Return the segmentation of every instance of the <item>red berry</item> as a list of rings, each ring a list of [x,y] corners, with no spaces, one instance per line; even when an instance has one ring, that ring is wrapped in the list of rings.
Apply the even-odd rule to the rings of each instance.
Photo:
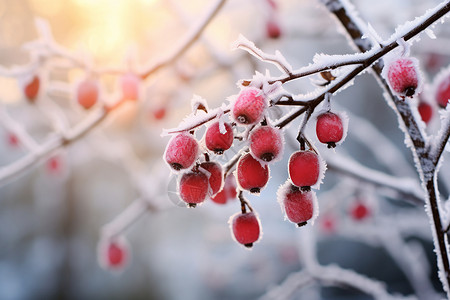
[[[269,179],[269,169],[267,165],[262,164],[250,154],[248,153],[240,157],[238,164],[236,173],[239,185],[243,189],[248,190],[252,193],[259,193],[261,188],[263,188],[267,183]]]
[[[172,169],[177,171],[188,168],[193,165],[196,160],[198,156],[198,144],[194,137],[188,133],[184,132],[176,135],[172,137],[167,146],[165,152],[165,158],[166,162],[170,165]]]
[[[8,145],[14,148],[18,147],[20,142],[18,136],[16,134],[12,133],[7,133],[7,141]]]
[[[237,195],[235,178],[233,174],[229,174],[226,179],[223,187],[221,191],[220,191],[215,195],[211,197],[212,201],[218,204],[225,204],[228,200],[235,199]]]
[[[30,81],[25,84],[24,89],[24,94],[28,100],[33,101],[37,97],[39,90],[40,84],[40,80],[38,76],[36,75],[34,75]]]
[[[76,95],[77,99],[77,101],[83,108],[88,109],[89,109],[97,103],[99,96],[99,89],[98,84],[95,80],[91,79],[85,79],[78,84]]]
[[[211,197],[211,200],[216,203],[219,204],[226,204],[227,200],[228,200],[226,191],[227,190],[223,189],[220,191],[215,195]]]
[[[266,33],[268,38],[275,39],[279,38],[281,35],[281,29],[278,23],[279,22],[277,22],[273,20],[268,20],[266,24]]]
[[[194,207],[198,204],[204,202],[208,194],[209,188],[208,176],[204,173],[199,171],[189,171],[191,172],[184,173],[181,178],[179,184],[179,193],[182,200],[187,203],[189,207]]]
[[[128,262],[129,258],[129,247],[127,241],[122,237],[111,239],[100,241],[98,250],[99,260],[101,266],[106,269],[116,270],[120,270],[124,268]]]
[[[220,122],[218,121],[209,126],[206,132],[205,137],[205,143],[207,148],[217,154],[221,154],[232,146],[233,142],[233,131],[231,125],[228,123],[223,123],[225,130],[224,134],[220,130]]]
[[[57,174],[61,172],[62,172],[63,165],[61,157],[56,155],[48,159],[46,166],[48,172],[53,174]]]
[[[162,107],[158,108],[152,111],[152,112],[154,119],[159,120],[163,120],[166,115],[166,109],[165,107]]]
[[[267,104],[265,97],[261,93],[263,92],[259,89],[253,88],[244,88],[240,93],[234,103],[232,107],[232,115],[236,122],[242,124],[250,125],[254,124],[258,122],[263,118]]]
[[[331,214],[332,213],[328,213],[324,215],[323,215],[320,223],[322,231],[323,231],[326,233],[330,234],[336,231],[336,221],[337,223],[336,217]]]
[[[244,245],[244,246],[249,248],[252,247],[254,242],[258,241],[260,234],[260,224],[258,219],[254,212],[248,212],[246,213],[238,213],[234,215],[230,218],[233,235],[237,242]]]
[[[361,221],[365,219],[370,216],[370,211],[367,205],[364,203],[360,201],[356,201],[352,206],[350,209],[350,213],[353,219],[357,221]]]
[[[278,198],[279,202],[287,217],[291,222],[296,223],[300,227],[307,224],[307,222],[313,218],[315,210],[315,203],[316,199],[315,192],[310,190],[304,191],[293,185],[289,181],[286,184],[280,187],[278,194]]]
[[[447,73],[447,76],[443,78],[443,80],[438,84],[436,94],[436,98],[437,102],[440,107],[445,108],[447,105],[449,101],[450,97],[450,74]]]
[[[139,92],[140,78],[136,75],[132,73],[127,73],[129,74],[124,74],[121,78],[120,82],[120,86],[122,91],[122,95],[123,99],[128,100],[137,100],[139,97]]]
[[[309,187],[316,184],[318,182],[320,173],[320,164],[318,155],[312,151],[308,150],[302,150],[293,153],[289,160],[289,165],[288,169],[291,182],[298,187]]]
[[[337,114],[330,112],[326,112],[321,114],[317,117],[316,128],[316,133],[318,138],[320,142],[328,145],[328,148],[332,148],[336,147],[336,143],[340,141],[343,137],[344,133],[344,126],[341,118]]]
[[[250,150],[253,156],[266,162],[269,162],[273,160],[278,160],[281,156],[284,142],[280,130],[270,126],[261,126],[261,127],[254,129],[249,137],[250,143]]]
[[[387,70],[386,77],[390,86],[392,91],[396,93],[399,97],[404,98],[407,96],[411,97],[415,95],[419,84],[419,77],[417,64],[416,60],[408,57],[402,57],[391,62],[386,66]]]
[[[421,117],[424,122],[427,123],[431,120],[433,114],[433,110],[432,106],[428,103],[423,101],[421,101],[418,106],[418,110]]]
[[[206,169],[207,173],[207,177],[209,175],[208,181],[211,189],[211,195],[213,195],[217,194],[222,187],[223,181],[223,174],[221,165],[215,162],[204,162],[200,164],[200,168]]]

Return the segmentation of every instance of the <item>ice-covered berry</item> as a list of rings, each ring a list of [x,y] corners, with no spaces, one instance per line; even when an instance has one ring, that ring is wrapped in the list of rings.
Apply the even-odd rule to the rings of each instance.
[[[298,187],[293,185],[289,182],[287,182],[279,188],[278,195],[278,200],[288,220],[292,222],[297,224],[298,228],[304,225],[315,216],[316,205],[315,203],[316,199],[315,192],[310,190],[307,191],[299,189]]]
[[[122,98],[126,100],[136,100],[139,98],[139,94],[140,78],[136,75],[132,73],[128,73],[121,76],[120,81],[120,86],[122,93]]]
[[[204,202],[208,194],[209,188],[209,183],[208,178],[206,174],[198,170],[193,170],[183,174],[179,182],[179,191],[180,197],[183,201],[187,203],[189,207],[194,207],[198,204]]]
[[[127,242],[121,235],[120,237],[109,238],[99,242],[98,251],[98,257],[100,265],[105,269],[118,271],[123,269],[127,264],[130,258],[129,251],[129,246]]]
[[[213,162],[204,162],[200,164],[200,168],[204,169],[207,173],[210,189],[211,187],[211,195],[213,195],[217,194],[222,187],[223,181],[223,174],[222,167],[219,163]]]
[[[254,157],[266,162],[275,161],[280,159],[282,154],[284,141],[281,130],[277,128],[270,126],[260,126],[252,131],[249,137],[250,145],[250,151]]]
[[[38,76],[36,75],[32,76],[34,77],[29,78],[23,87],[23,92],[26,98],[31,102],[33,102],[37,96],[39,92],[40,84],[40,80]]]
[[[220,122],[218,121],[210,125],[207,129],[205,135],[205,143],[207,148],[217,154],[222,154],[226,150],[227,150],[232,146],[233,142],[233,131],[231,125],[225,122],[223,124],[222,132],[220,129]]]
[[[263,165],[257,160],[249,153],[248,153],[240,157],[236,171],[238,183],[243,190],[248,190],[252,193],[259,193],[262,188],[266,185],[269,179],[269,169],[267,165]]]
[[[438,104],[441,108],[445,108],[447,106],[450,99],[450,72],[446,71],[448,72],[444,73],[447,76],[439,76],[442,78],[439,83],[438,83],[435,97]]]
[[[422,119],[425,123],[428,123],[431,119],[433,115],[433,110],[432,106],[428,103],[424,101],[420,101],[418,105],[418,111]]]
[[[388,62],[384,68],[388,68],[383,72],[385,76],[392,91],[402,98],[409,97],[413,97],[417,92],[419,85],[420,77],[418,66],[418,61],[414,58],[406,57],[402,57]]]
[[[291,182],[298,187],[302,187],[308,189],[307,187],[313,186],[318,182],[320,174],[320,163],[318,155],[314,152],[310,150],[300,150],[292,154],[289,160],[288,167],[289,174]]]
[[[226,177],[224,185],[222,189],[215,195],[211,197],[212,201],[218,204],[225,204],[228,200],[235,199],[237,195],[236,187],[236,180],[233,174],[231,174]]]
[[[268,20],[266,24],[266,31],[267,37],[272,39],[276,39],[280,37],[282,33],[281,30],[279,23],[274,20],[270,19],[272,20]]]
[[[364,202],[360,201],[355,201],[350,208],[350,214],[353,219],[357,221],[361,221],[369,217],[370,215],[370,210],[369,208]]]
[[[332,148],[336,147],[336,143],[340,142],[344,135],[344,127],[343,122],[340,116],[334,113],[330,112],[325,112],[318,115],[316,125],[316,134],[320,142],[328,145],[328,148]]]
[[[238,243],[242,244],[246,247],[250,248],[259,239],[260,235],[260,224],[258,218],[254,212],[248,212],[244,213],[238,213],[234,215],[230,218],[230,223],[233,235],[235,239]]]
[[[80,82],[77,87],[76,96],[78,104],[84,108],[85,109],[89,109],[97,103],[99,96],[99,87],[97,81],[88,78]]]
[[[232,115],[236,122],[240,124],[250,125],[254,124],[258,122],[263,118],[265,111],[267,107],[267,101],[261,90],[256,88],[251,87],[247,87],[242,90],[241,91],[235,100],[232,106]]]
[[[184,132],[173,136],[169,142],[166,148],[164,157],[165,157],[166,162],[170,165],[172,169],[178,171],[182,169],[186,169],[193,165],[197,158],[199,149],[198,144],[193,135],[186,132]]]

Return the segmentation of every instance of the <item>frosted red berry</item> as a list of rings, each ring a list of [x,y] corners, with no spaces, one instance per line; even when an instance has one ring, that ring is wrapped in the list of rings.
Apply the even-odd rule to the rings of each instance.
[[[267,102],[260,89],[253,88],[249,87],[250,88],[245,88],[240,92],[232,106],[232,115],[236,122],[240,124],[251,125],[256,123],[260,121],[263,117],[267,106]]]
[[[76,94],[77,101],[79,105],[86,109],[89,109],[97,103],[99,96],[99,89],[98,84],[95,80],[91,79],[85,79],[78,84]]]
[[[273,20],[268,20],[266,24],[266,33],[268,38],[275,39],[279,38],[281,35],[282,34],[280,26],[279,26],[278,22],[277,22]]]
[[[284,143],[281,131],[279,129],[269,126],[262,126],[253,130],[249,137],[250,145],[250,150],[253,156],[263,161],[268,162],[273,160],[277,160],[281,157]]]
[[[278,194],[279,199],[278,199],[285,213],[288,220],[294,223],[299,227],[306,225],[308,221],[312,219],[314,215],[314,211],[315,193],[309,189],[308,191],[302,190],[288,182],[288,183],[280,187],[280,190]]]
[[[193,165],[196,160],[198,156],[198,143],[195,139],[193,135],[184,132],[176,135],[172,137],[167,146],[164,155],[166,162],[170,165],[172,169],[177,171],[188,168]]]
[[[26,98],[31,101],[35,100],[39,92],[40,84],[40,80],[38,76],[36,75],[34,75],[29,82],[26,83],[23,91]]]
[[[98,251],[99,259],[100,264],[103,268],[113,270],[121,270],[125,267],[129,260],[129,248],[127,243],[123,237],[108,239],[100,242]]]
[[[368,206],[364,203],[360,201],[356,201],[351,207],[350,209],[350,213],[352,218],[357,221],[361,221],[369,217],[370,215],[370,210]]]
[[[213,195],[217,194],[222,187],[223,181],[223,173],[221,165],[215,162],[204,162],[200,164],[200,168],[204,169],[207,173],[206,175],[209,176],[208,180],[210,188],[211,188],[211,195]]]
[[[445,108],[448,104],[450,97],[450,74],[446,74],[448,75],[438,84],[436,94],[436,100],[438,104],[441,108]]]
[[[161,120],[165,118],[166,114],[166,109],[165,107],[161,107],[152,111],[153,118],[157,120]]]
[[[139,92],[140,78],[136,75],[132,73],[128,73],[123,75],[120,79],[120,86],[122,93],[122,98],[126,100],[137,100],[139,97]]]
[[[233,235],[236,241],[241,244],[248,248],[252,247],[255,242],[259,240],[260,234],[260,224],[258,219],[254,212],[247,212],[245,213],[239,213],[234,215],[231,219],[231,226]]]
[[[411,97],[415,95],[419,84],[419,76],[418,69],[416,61],[411,58],[407,57],[403,57],[395,60],[389,63],[386,67],[388,68],[386,73],[389,86],[390,86],[392,91],[395,92],[398,96],[403,98],[407,97]]]
[[[318,155],[314,152],[309,150],[300,150],[292,154],[289,160],[288,167],[289,174],[291,182],[298,187],[302,187],[306,188],[316,184],[318,181],[320,173],[320,164]]]
[[[418,111],[422,119],[425,123],[428,123],[431,119],[433,115],[433,110],[432,106],[428,103],[423,101],[420,101],[418,107]]]
[[[225,180],[225,182],[223,188],[215,195],[211,197],[212,201],[218,204],[226,204],[227,200],[235,199],[237,195],[236,186],[236,182],[235,178],[233,174],[229,174]]]
[[[205,143],[207,148],[217,154],[222,154],[226,150],[227,150],[232,146],[233,142],[233,132],[232,128],[230,124],[225,122],[223,123],[224,129],[225,129],[223,133],[220,130],[220,122],[218,121],[212,124],[207,128],[205,136]]]
[[[269,179],[269,169],[267,165],[262,164],[251,155],[248,153],[240,157],[238,164],[236,173],[238,182],[241,188],[245,190],[248,190],[252,193],[259,193],[262,188],[266,185]]]
[[[209,185],[208,178],[206,174],[202,172],[197,170],[193,170],[183,174],[179,182],[179,191],[180,197],[183,201],[187,203],[189,207],[194,207],[198,204],[204,202],[208,194],[209,189]]]
[[[321,114],[317,117],[316,128],[316,134],[320,142],[328,145],[328,148],[332,148],[336,147],[336,143],[340,142],[344,135],[344,127],[343,122],[340,116],[334,113],[330,112],[326,112]]]

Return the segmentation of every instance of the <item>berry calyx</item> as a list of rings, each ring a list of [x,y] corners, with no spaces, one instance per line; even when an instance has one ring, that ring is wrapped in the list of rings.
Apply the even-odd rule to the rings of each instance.
[[[267,102],[260,89],[253,88],[251,87],[247,87],[242,90],[237,97],[232,107],[232,115],[238,124],[251,125],[258,123],[263,117],[267,106]]]
[[[31,101],[29,102],[33,102],[37,96],[39,92],[40,84],[40,80],[38,76],[36,75],[34,75],[25,85],[23,89],[24,94],[27,99]]]
[[[343,122],[339,115],[331,112],[326,112],[321,114],[317,117],[316,128],[316,134],[320,142],[327,144],[328,148],[336,148],[336,143],[341,141],[343,137],[344,133],[344,127]]]
[[[105,269],[114,270],[121,270],[125,267],[129,260],[129,247],[127,242],[121,235],[120,237],[110,238],[103,240],[99,242],[98,251],[98,257],[100,265]]]
[[[196,160],[198,156],[198,144],[194,137],[190,133],[184,132],[176,135],[172,137],[168,144],[166,148],[164,157],[166,161],[170,166],[173,170],[178,171],[182,169],[186,169],[193,165]]]
[[[243,213],[238,213],[234,215],[230,218],[231,227],[233,235],[236,241],[241,244],[248,248],[251,248],[255,242],[259,240],[260,234],[260,224],[258,218],[254,212],[247,212]]]
[[[350,214],[353,219],[357,221],[361,221],[369,217],[370,215],[370,210],[368,206],[364,203],[361,201],[357,201],[351,206],[350,210]]]
[[[445,108],[447,106],[450,99],[450,73],[447,72],[447,76],[443,78],[438,85],[437,88],[435,97],[438,104],[441,108]]]
[[[250,145],[250,150],[253,156],[263,161],[268,162],[274,160],[278,160],[281,156],[283,148],[283,138],[280,130],[276,128],[269,126],[262,126],[253,130],[249,137]]]
[[[422,120],[426,123],[428,123],[431,119],[433,115],[433,110],[432,106],[428,103],[424,101],[420,101],[418,107],[418,111],[420,115]]]
[[[208,178],[206,174],[200,171],[196,170],[191,171],[183,174],[179,182],[179,193],[182,200],[187,203],[189,207],[196,207],[197,204],[204,202],[208,194],[209,189],[209,185]]]
[[[212,151],[216,154],[223,154],[223,152],[231,147],[233,143],[233,132],[232,128],[230,124],[225,122],[223,123],[224,129],[223,127],[221,132],[219,120],[209,126],[206,131],[205,136],[205,143],[207,148]]]
[[[269,169],[267,165],[262,164],[251,155],[252,154],[247,153],[239,159],[236,173],[238,182],[241,188],[249,191],[252,193],[259,193],[262,188],[266,185],[269,179]]]
[[[77,102],[85,109],[89,109],[97,103],[99,96],[99,89],[98,84],[95,80],[91,79],[86,79],[82,81],[78,84],[78,85],[76,93]]]
[[[305,190],[308,190],[310,186],[315,185],[318,181],[320,173],[320,164],[318,155],[314,152],[310,150],[300,150],[292,154],[289,160],[288,166],[289,176],[291,181],[295,186],[300,187]]]
[[[390,62],[385,68],[387,68],[386,74],[385,78],[387,78],[388,83],[392,91],[402,98],[408,97],[412,97],[416,94],[419,84],[419,78],[418,65],[417,60],[409,57],[402,57],[397,59]]]
[[[223,174],[221,165],[215,162],[204,162],[200,164],[200,168],[204,169],[208,174],[206,175],[210,177],[208,179],[209,185],[211,189],[211,195],[213,195],[217,194],[222,187],[223,181]]]
[[[310,190],[302,190],[288,182],[281,186],[278,192],[278,200],[282,208],[285,213],[288,220],[294,223],[299,227],[306,225],[308,221],[314,217],[316,197],[314,192]]]

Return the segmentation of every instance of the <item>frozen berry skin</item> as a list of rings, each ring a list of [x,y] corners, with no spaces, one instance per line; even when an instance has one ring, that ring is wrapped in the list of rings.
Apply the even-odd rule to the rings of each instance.
[[[253,88],[249,87],[242,90],[237,97],[232,107],[232,115],[236,122],[240,124],[248,125],[252,125],[257,123],[263,118],[267,104],[265,97],[262,94],[260,89]]]
[[[26,98],[31,102],[33,102],[37,96],[39,92],[40,85],[40,81],[39,77],[35,75],[24,87],[24,89],[23,91]]]
[[[289,183],[287,187],[280,187],[286,189],[281,194],[282,199],[279,200],[289,221],[296,223],[298,227],[308,224],[306,223],[313,218],[314,214],[314,208],[315,194],[312,190],[304,191],[293,185]]]
[[[92,79],[85,79],[78,84],[76,95],[78,104],[81,106],[85,109],[89,109],[97,103],[99,96],[99,89],[98,85],[96,81]]]
[[[272,20],[268,20],[266,24],[266,33],[268,38],[274,39],[278,39],[281,35],[282,34],[281,29],[279,25],[276,21]]]
[[[431,119],[433,115],[433,110],[432,106],[428,103],[423,101],[420,101],[418,107],[418,111],[422,119],[425,123],[428,123]]]
[[[236,182],[235,178],[233,174],[229,174],[231,175],[228,175],[223,186],[222,190],[221,190],[215,195],[211,197],[212,201],[218,204],[226,204],[228,200],[230,200],[235,199],[237,195],[236,186]]]
[[[204,173],[199,171],[190,171],[183,174],[181,177],[179,184],[179,193],[182,200],[187,203],[189,207],[194,207],[198,204],[204,202],[208,194],[209,188],[208,176]]]
[[[259,240],[260,234],[260,226],[259,221],[256,215],[252,212],[245,213],[238,213],[231,217],[231,224],[233,235],[236,241],[241,244],[248,248],[251,248],[255,242]]]
[[[173,170],[178,171],[182,169],[186,169],[193,165],[197,158],[199,149],[198,144],[194,137],[188,133],[184,132],[176,135],[172,137],[167,146],[164,155],[166,162],[170,165]]]
[[[273,160],[278,160],[281,156],[283,148],[283,143],[284,143],[281,132],[279,129],[269,126],[262,126],[253,130],[249,137],[250,145],[250,151],[254,157],[263,160],[261,161],[269,162]]]
[[[229,149],[233,143],[233,131],[231,125],[228,123],[223,123],[226,131],[223,135],[220,131],[220,125],[219,120],[209,126],[206,132],[205,137],[205,143],[207,148],[217,154],[223,154],[224,151]]]
[[[222,187],[223,181],[223,173],[221,165],[215,162],[204,162],[200,164],[200,168],[202,168],[208,172],[207,177],[209,174],[209,180],[208,178],[209,185],[211,189],[211,195],[213,195],[217,194]]]
[[[441,108],[445,108],[448,104],[450,97],[450,74],[447,74],[447,77],[446,77],[438,84],[436,94],[436,100],[438,104]]]
[[[360,201],[358,201],[354,203],[350,209],[350,214],[353,219],[357,221],[361,221],[369,217],[370,215],[370,211],[367,205],[364,203]]]
[[[289,159],[288,168],[290,179],[293,184],[298,187],[302,187],[305,189],[309,189],[306,188],[315,185],[318,181],[320,173],[320,167],[319,158],[317,154],[312,151],[308,150],[299,150],[301,151],[294,152]]]
[[[408,97],[413,97],[416,93],[419,83],[419,76],[417,68],[417,64],[412,58],[406,57],[402,57],[391,62],[387,67],[387,75],[388,83],[392,91],[396,93],[399,97],[403,98]]]
[[[321,114],[317,117],[316,128],[316,134],[320,142],[328,145],[328,148],[332,148],[336,147],[336,143],[340,141],[343,137],[344,133],[344,128],[342,120],[337,114],[330,112],[326,112]]]
[[[250,154],[248,153],[240,157],[238,164],[236,173],[238,182],[241,188],[249,191],[252,193],[259,193],[262,188],[266,185],[269,179],[269,169],[267,165],[263,165]]]

